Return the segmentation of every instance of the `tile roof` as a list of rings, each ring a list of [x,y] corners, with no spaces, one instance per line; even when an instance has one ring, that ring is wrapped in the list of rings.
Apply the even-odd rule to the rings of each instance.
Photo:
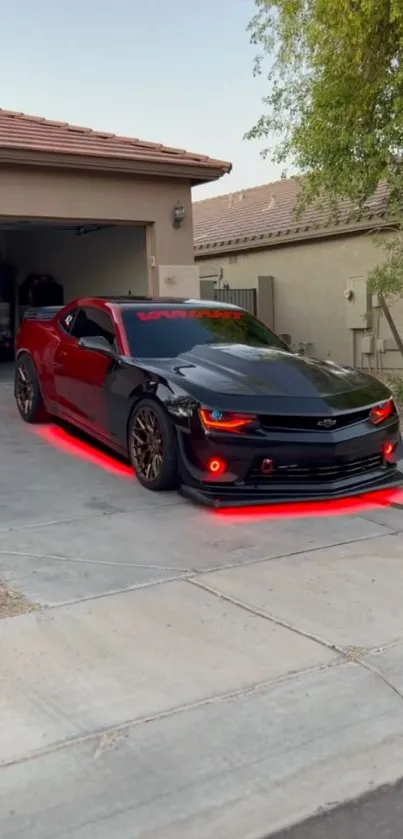
[[[299,190],[298,182],[293,179],[284,179],[279,181],[193,203],[194,245],[195,253],[201,255],[205,252],[242,249],[243,243],[248,248],[275,244],[276,240],[308,238],[323,230],[324,234],[329,227],[334,231],[335,224],[329,223],[327,210],[312,207],[307,210],[301,219],[296,220],[294,212]],[[358,217],[353,215],[353,208],[351,202],[345,201],[340,203],[337,227],[341,231],[347,227],[362,226],[363,221],[381,216],[386,212],[387,191],[386,186],[381,184],[375,194]]]
[[[172,163],[186,167],[186,165],[209,169],[218,169],[217,176],[231,171],[231,164],[225,161],[216,160],[205,155],[189,153],[181,149],[171,148],[161,144],[143,141],[135,138],[126,137],[60,122],[52,121],[43,118],[0,109],[0,150],[16,150],[91,157],[110,158],[131,161],[144,161],[158,163]]]

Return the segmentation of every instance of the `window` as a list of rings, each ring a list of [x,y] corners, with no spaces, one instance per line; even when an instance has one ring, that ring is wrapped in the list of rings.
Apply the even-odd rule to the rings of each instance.
[[[77,313],[77,309],[73,309],[66,315],[60,320],[60,324],[64,331],[65,331],[70,334],[72,326],[74,320]]]
[[[105,312],[99,309],[93,308],[88,308],[84,309],[79,309],[76,316],[70,333],[74,338],[78,339],[86,337],[96,337],[103,336],[112,346],[116,346],[115,339],[115,329],[111,317]]]
[[[130,352],[133,357],[153,358],[160,357],[171,358],[190,351],[197,345],[232,344],[241,344],[247,347],[263,347],[288,351],[286,345],[265,326],[247,312],[235,309],[186,309],[176,310],[163,307],[155,310],[147,309],[137,309],[133,308],[123,309],[123,320],[130,348]]]

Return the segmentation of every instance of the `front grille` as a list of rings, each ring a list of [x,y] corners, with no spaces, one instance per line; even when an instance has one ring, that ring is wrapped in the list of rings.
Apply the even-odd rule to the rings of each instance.
[[[259,417],[263,429],[269,431],[335,431],[369,419],[370,408],[367,408],[356,411],[327,417],[323,416],[311,416],[307,415],[303,416],[293,415],[264,415]],[[326,419],[333,419],[337,421],[330,429],[317,424]]]
[[[364,476],[381,468],[383,464],[383,459],[382,455],[377,454],[352,460],[344,460],[334,459],[326,462],[322,460],[318,462],[284,469],[278,468],[268,475],[262,474],[260,469],[261,459],[255,462],[246,477],[245,483],[249,485],[261,485],[299,483],[324,483]]]

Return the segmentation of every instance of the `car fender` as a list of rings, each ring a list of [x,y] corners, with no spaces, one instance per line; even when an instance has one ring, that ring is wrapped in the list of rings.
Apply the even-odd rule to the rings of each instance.
[[[196,400],[175,383],[159,376],[150,374],[150,378],[135,388],[132,393],[130,399],[130,409],[128,418],[127,429],[128,429],[130,421],[134,408],[141,398],[154,398],[164,407],[176,427],[184,431],[188,430],[190,419],[193,415],[197,405]]]
[[[45,390],[39,369],[38,360],[35,356],[36,354],[32,352],[27,348],[21,347],[16,353],[15,357],[17,362],[23,355],[27,356],[30,360],[32,364],[36,374],[38,387],[42,398],[46,408],[48,407],[48,402],[45,394]]]

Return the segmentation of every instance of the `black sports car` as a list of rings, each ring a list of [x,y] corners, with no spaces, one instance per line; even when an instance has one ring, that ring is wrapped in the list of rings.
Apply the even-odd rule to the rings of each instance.
[[[403,484],[397,464],[403,453],[397,409],[388,389],[376,379],[354,369],[293,353],[263,324],[239,307],[195,300],[112,298],[84,298],[64,307],[32,311],[26,315],[17,338],[15,393],[19,410],[25,421],[34,422],[46,413],[66,420],[121,453],[128,454],[141,484],[154,492],[181,487],[193,499],[216,506],[340,497]]]

